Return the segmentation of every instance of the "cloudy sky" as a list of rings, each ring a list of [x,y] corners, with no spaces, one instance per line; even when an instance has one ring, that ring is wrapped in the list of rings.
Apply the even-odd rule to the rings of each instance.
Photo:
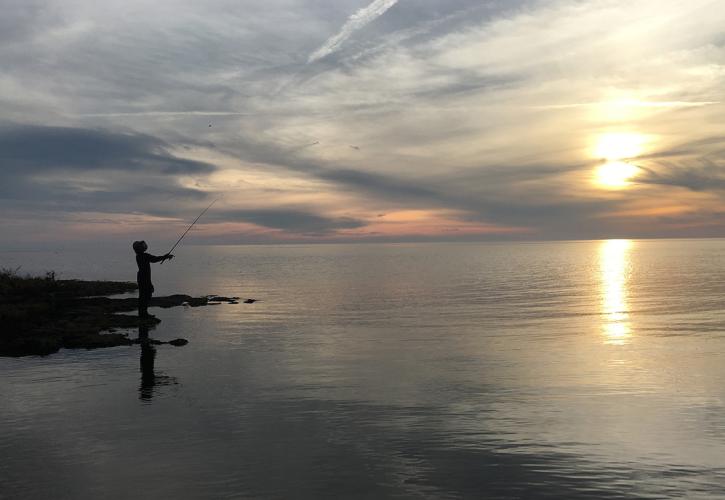
[[[0,228],[4,241],[25,244],[81,241],[170,240],[212,200],[222,197],[192,234],[194,242],[227,243],[326,241],[390,241],[725,236],[725,4],[717,0],[253,0],[123,0],[0,0]]]

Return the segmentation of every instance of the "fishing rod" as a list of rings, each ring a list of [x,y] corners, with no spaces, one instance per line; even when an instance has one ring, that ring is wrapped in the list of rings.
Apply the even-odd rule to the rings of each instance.
[[[207,208],[203,210],[199,216],[194,220],[169,251],[166,255],[169,255],[177,246],[186,235],[201,217],[221,198],[216,198]],[[163,261],[160,263],[163,264]]]

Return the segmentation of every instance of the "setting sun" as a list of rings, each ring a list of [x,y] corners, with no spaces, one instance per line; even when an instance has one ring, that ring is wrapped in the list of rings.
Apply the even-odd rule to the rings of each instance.
[[[606,133],[597,138],[593,152],[593,156],[607,162],[599,166],[595,174],[595,182],[601,186],[611,188],[621,188],[629,185],[629,180],[637,174],[638,168],[625,160],[638,156],[642,153],[645,140],[643,134],[629,133]]]
[[[618,162],[608,162],[602,165],[597,169],[595,178],[597,183],[603,186],[613,188],[618,188],[626,186],[629,184],[629,180],[637,174],[638,168],[630,163],[616,161]]]

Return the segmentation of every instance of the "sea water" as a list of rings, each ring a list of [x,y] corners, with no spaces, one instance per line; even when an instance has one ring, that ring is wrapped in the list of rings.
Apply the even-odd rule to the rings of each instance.
[[[150,335],[158,340],[189,339],[187,346],[125,347],[95,350],[64,350],[46,357],[0,358],[0,497],[7,498],[700,498],[725,497],[725,240],[606,241],[531,243],[180,247],[175,260],[152,268],[157,293],[217,294],[259,299],[257,303],[151,310],[163,321]],[[23,266],[22,271],[55,270],[59,278],[135,279],[135,263],[130,249],[113,252],[0,252],[0,267]]]

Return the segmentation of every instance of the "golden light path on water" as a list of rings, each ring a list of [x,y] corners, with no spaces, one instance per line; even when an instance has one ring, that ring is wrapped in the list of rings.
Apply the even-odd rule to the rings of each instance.
[[[630,341],[632,334],[628,311],[628,291],[627,287],[630,262],[630,252],[632,245],[631,240],[609,240],[602,242],[599,251],[602,305],[603,329],[606,344],[623,345]]]

